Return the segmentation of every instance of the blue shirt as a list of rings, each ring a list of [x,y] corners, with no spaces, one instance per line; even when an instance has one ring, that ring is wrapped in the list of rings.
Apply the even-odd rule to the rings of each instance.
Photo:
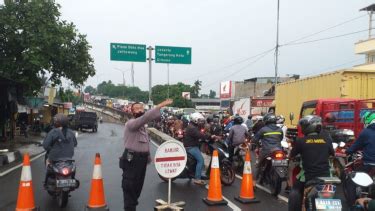
[[[375,124],[371,124],[361,132],[358,138],[354,143],[347,151],[348,154],[351,154],[359,150],[363,150],[363,160],[365,164],[374,164],[375,166]]]

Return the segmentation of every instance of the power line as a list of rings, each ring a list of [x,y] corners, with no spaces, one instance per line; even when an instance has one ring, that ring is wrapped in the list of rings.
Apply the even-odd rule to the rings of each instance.
[[[224,77],[219,80],[217,80],[203,87],[203,88],[207,88],[210,87],[215,84],[226,79],[235,75],[239,73],[247,68],[252,65],[259,61],[259,60],[263,58],[267,55],[272,51],[273,51],[273,49],[269,51],[258,58],[252,62],[244,66],[230,74]]]
[[[269,52],[274,50],[276,48],[272,48],[252,56],[246,58],[238,61],[226,66],[216,69],[213,70],[190,78],[186,79],[187,80],[195,79],[203,76],[206,75],[220,71],[234,66],[245,62],[255,58],[263,55],[269,53]]]
[[[349,33],[333,36],[319,39],[307,41],[301,42],[297,42],[288,44],[280,45],[283,46],[289,46],[305,44],[310,43],[317,42],[321,41],[328,40],[341,37],[347,36],[360,33],[365,32],[369,31],[367,30],[369,29],[364,29],[366,30],[362,30]]]
[[[328,67],[325,68],[320,70],[321,71],[314,71],[314,73],[310,73],[302,75],[301,76],[307,77],[313,75],[314,75],[318,72],[322,72],[333,69],[334,68],[340,67],[348,64],[353,64],[351,63],[357,62],[364,59],[362,59],[361,57],[361,59],[357,59],[343,63],[336,65]]]
[[[302,37],[288,42],[285,44],[283,45],[288,45],[299,41],[316,35],[329,30],[343,25],[345,24],[361,18],[366,16],[368,15],[363,15],[359,16],[355,18],[353,18],[349,20],[345,21],[335,25],[324,29],[319,31]]]

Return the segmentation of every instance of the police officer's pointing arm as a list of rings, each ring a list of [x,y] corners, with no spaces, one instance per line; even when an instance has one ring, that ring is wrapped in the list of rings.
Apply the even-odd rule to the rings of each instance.
[[[127,126],[129,129],[134,131],[137,130],[142,127],[147,123],[151,121],[155,120],[161,117],[160,110],[162,107],[169,105],[173,103],[173,101],[169,99],[166,100],[156,106],[156,108],[150,110],[140,117],[134,119],[130,121],[128,121]]]

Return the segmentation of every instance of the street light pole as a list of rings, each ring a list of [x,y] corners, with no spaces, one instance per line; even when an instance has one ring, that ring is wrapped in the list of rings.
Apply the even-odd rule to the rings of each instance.
[[[277,5],[277,27],[276,40],[275,57],[275,93],[276,91],[276,85],[278,82],[278,62],[279,46],[279,14],[280,4],[280,0],[278,0]]]

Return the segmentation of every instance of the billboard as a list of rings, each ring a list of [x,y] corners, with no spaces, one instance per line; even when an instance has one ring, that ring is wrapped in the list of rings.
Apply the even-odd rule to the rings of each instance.
[[[238,114],[245,120],[250,115],[250,111],[251,105],[250,98],[245,98],[243,99],[242,99],[235,101],[233,107],[232,106],[233,114]]]
[[[224,81],[226,82],[221,82],[220,85],[220,98],[223,99],[231,98],[232,96],[232,81]]]
[[[182,98],[189,100],[191,99],[190,94],[190,92],[182,92]]]

